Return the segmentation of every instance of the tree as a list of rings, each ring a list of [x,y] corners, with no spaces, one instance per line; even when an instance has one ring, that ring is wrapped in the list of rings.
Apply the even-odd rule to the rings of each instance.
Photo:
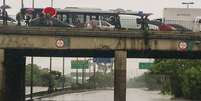
[[[171,93],[176,97],[182,97],[194,99],[201,99],[201,60],[192,60],[174,59],[170,60],[164,59],[156,62],[150,70],[152,74],[164,74],[169,76],[170,82],[169,84],[166,82],[163,83],[170,85],[168,86],[170,86],[171,89],[165,88],[166,91],[170,90]]]

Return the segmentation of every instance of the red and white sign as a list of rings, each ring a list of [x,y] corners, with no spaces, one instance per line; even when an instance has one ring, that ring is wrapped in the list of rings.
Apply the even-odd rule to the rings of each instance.
[[[56,47],[61,48],[65,47],[64,46],[64,40],[62,39],[58,39],[56,42]]]
[[[178,46],[180,50],[184,50],[187,49],[188,46],[186,42],[184,41],[180,41],[178,45]]]

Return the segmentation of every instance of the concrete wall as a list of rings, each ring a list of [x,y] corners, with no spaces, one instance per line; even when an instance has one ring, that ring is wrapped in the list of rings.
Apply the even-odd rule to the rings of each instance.
[[[98,37],[87,37],[79,36],[81,37],[76,37],[68,36],[70,37],[64,36],[43,36],[15,35],[0,35],[0,48],[8,48],[27,49],[97,49],[95,50],[108,49],[114,50],[118,49],[133,50],[139,50],[148,49],[146,48],[153,50],[180,50],[179,47],[179,43],[182,41],[186,41],[187,44],[190,42],[192,46],[187,50],[196,51],[201,50],[201,41],[197,40],[188,40],[187,42],[186,39],[149,39],[147,42],[148,45],[145,45],[145,40],[140,38],[126,38]],[[57,40],[63,40],[63,47],[59,47],[55,44],[57,44]]]

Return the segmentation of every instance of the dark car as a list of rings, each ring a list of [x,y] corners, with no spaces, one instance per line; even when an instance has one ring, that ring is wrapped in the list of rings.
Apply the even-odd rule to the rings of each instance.
[[[53,17],[48,18],[48,19],[43,17],[40,17],[36,18],[32,20],[31,19],[30,26],[44,26],[59,27],[75,27],[72,25],[64,23],[61,21]]]

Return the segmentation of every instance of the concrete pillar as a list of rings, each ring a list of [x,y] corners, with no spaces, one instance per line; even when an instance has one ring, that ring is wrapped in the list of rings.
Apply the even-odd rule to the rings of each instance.
[[[4,50],[2,49],[0,49],[0,101],[5,101],[5,73],[4,60]]]
[[[126,63],[127,55],[127,51],[120,50],[116,50],[118,51],[115,51],[115,61],[114,65],[115,63],[114,67],[115,65],[114,70],[114,101],[126,101]]]
[[[6,50],[5,51],[5,65],[6,80],[5,78],[6,83],[5,88],[6,88],[5,95],[6,100],[3,101],[25,101],[25,57],[12,51]]]

